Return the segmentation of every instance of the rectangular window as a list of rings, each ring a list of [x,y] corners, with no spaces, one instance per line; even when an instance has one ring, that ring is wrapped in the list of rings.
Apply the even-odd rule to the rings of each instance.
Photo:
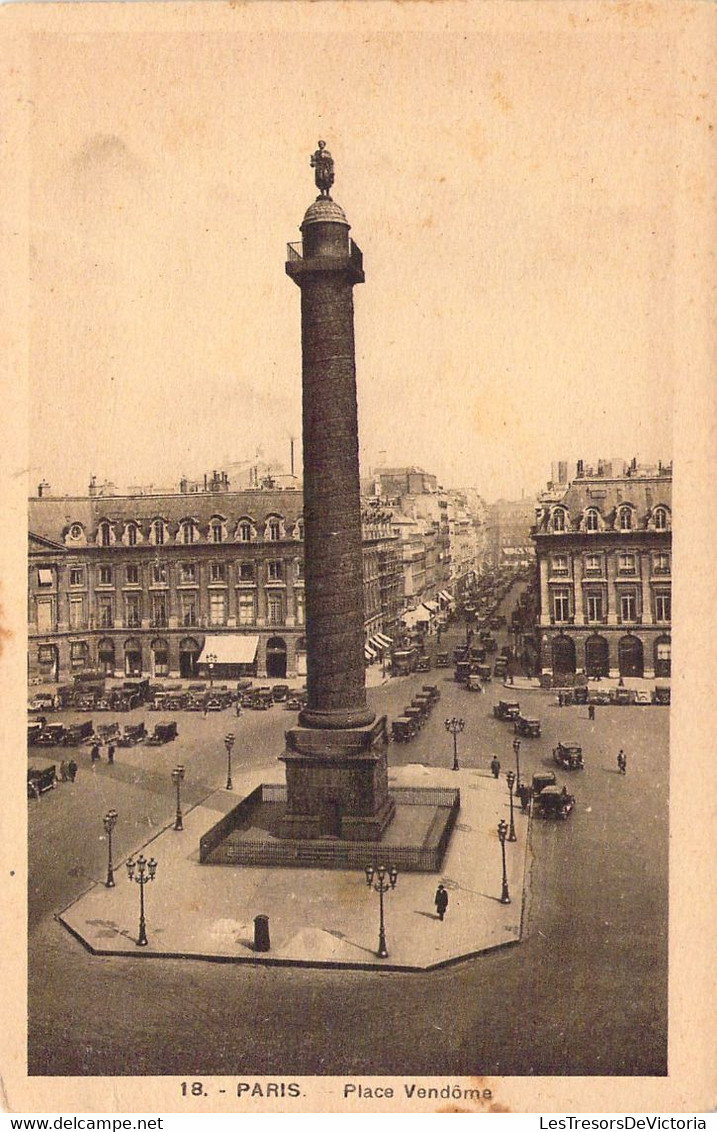
[[[83,585],[84,579],[84,572],[82,568],[72,568],[69,572],[69,582],[70,586],[79,586]]]
[[[247,542],[251,541],[251,533],[252,533],[250,524],[246,522],[241,523],[239,528],[240,538],[241,541]]]
[[[226,578],[226,568],[224,563],[210,563],[210,582],[215,583],[225,582]]]
[[[182,563],[180,566],[180,583],[189,584],[196,582],[196,565],[193,563]]]
[[[602,558],[598,555],[588,555],[585,559],[585,571],[586,575],[598,576],[602,575]]]
[[[165,563],[153,563],[152,568],[152,580],[153,584],[165,584],[167,581],[167,567]]]
[[[137,628],[141,627],[141,603],[142,599],[140,594],[127,594],[125,597],[125,622],[127,627],[133,628]]]
[[[103,585],[111,585],[113,576],[112,573],[112,568],[108,566],[100,566],[98,572],[98,584]]]
[[[554,555],[552,559],[552,571],[553,575],[559,575],[564,576],[568,575],[568,559],[567,555]]]
[[[224,592],[210,592],[209,597],[209,614],[210,624],[214,626],[219,625],[224,625],[226,622],[226,598]]]
[[[75,597],[70,599],[69,606],[69,626],[71,630],[78,630],[85,628],[84,605],[84,599],[81,597]]]
[[[269,523],[269,541],[278,541],[280,538],[280,523],[276,520],[271,520]]]
[[[660,553],[653,556],[653,572],[657,575],[670,575],[670,556],[665,553]]]
[[[566,590],[557,590],[553,596],[554,618],[556,622],[563,622],[568,621],[570,614],[570,603],[569,592]]]
[[[253,593],[240,593],[238,599],[238,619],[239,625],[245,626],[255,624],[256,619],[255,604],[255,599]]]
[[[280,594],[272,594],[268,595],[267,603],[268,607],[268,623],[271,625],[282,625],[284,620],[283,609],[283,596]]]
[[[126,578],[127,584],[139,584],[139,567],[136,565],[128,565],[126,568]]]
[[[630,553],[627,553],[618,555],[618,573],[621,575],[634,575],[636,572],[636,562],[635,555]]]
[[[636,592],[628,591],[620,594],[620,617],[622,622],[632,622],[636,620],[637,612]]]
[[[603,595],[599,592],[588,592],[586,599],[587,617],[589,622],[602,622],[603,618]]]
[[[656,659],[659,661],[669,661],[671,658],[671,643],[668,641],[663,641],[656,644]]]
[[[54,628],[53,605],[52,599],[37,599],[36,608],[37,632],[41,633],[47,633],[52,632]]]
[[[99,597],[97,604],[97,614],[98,626],[101,628],[113,628],[113,605],[112,598],[108,597]]]
[[[280,581],[283,577],[283,562],[280,560],[267,561],[267,576],[269,581]]]
[[[655,596],[655,614],[657,622],[671,622],[671,594],[667,592],[658,592]]]
[[[38,578],[38,586],[52,586],[53,582],[53,573],[51,569],[47,568],[39,568],[37,572]]]
[[[197,609],[196,596],[191,593],[189,594],[183,593],[180,598],[181,606],[181,621],[183,626],[197,626]]]
[[[86,642],[72,642],[70,645],[70,653],[71,667],[74,669],[81,669],[85,667],[88,659],[88,646]]]
[[[167,598],[165,594],[152,594],[152,627],[166,627],[168,623],[167,612]]]
[[[239,580],[242,582],[253,582],[255,577],[254,568],[254,562],[243,562],[239,564]]]

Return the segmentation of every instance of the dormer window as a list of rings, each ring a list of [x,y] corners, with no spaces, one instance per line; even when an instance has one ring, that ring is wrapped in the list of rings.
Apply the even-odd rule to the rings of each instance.
[[[215,544],[221,544],[224,540],[225,531],[223,521],[218,518],[211,520],[210,529],[210,541]]]
[[[250,542],[252,538],[252,527],[249,521],[244,520],[239,523],[239,537],[241,542]]]
[[[597,509],[591,508],[587,510],[585,517],[585,530],[589,532],[597,532],[599,529],[599,515]]]
[[[99,524],[98,533],[100,545],[106,547],[111,545],[111,528],[109,522],[104,521]]]
[[[558,509],[554,510],[552,517],[552,522],[553,530],[557,532],[563,532],[566,528],[566,518],[565,511],[559,507]]]
[[[667,512],[664,507],[657,507],[653,514],[654,529],[658,530],[666,530],[668,525]]]
[[[131,523],[126,526],[125,536],[126,544],[130,546],[137,546],[137,527],[135,523]]]
[[[633,518],[632,509],[628,507],[621,507],[618,512],[618,526],[620,531],[629,531],[633,529]]]
[[[190,520],[184,520],[180,526],[180,542],[185,545],[190,545],[195,541],[196,533],[196,529],[194,523]]]
[[[161,519],[157,519],[152,524],[151,531],[152,529],[152,538],[155,545],[163,545],[165,541],[165,528],[164,523]]]
[[[279,541],[281,537],[281,521],[277,518],[270,518],[267,524],[267,537],[269,541]]]

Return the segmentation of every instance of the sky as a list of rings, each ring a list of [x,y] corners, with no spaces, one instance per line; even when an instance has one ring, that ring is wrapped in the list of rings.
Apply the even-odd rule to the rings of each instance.
[[[212,5],[140,19],[139,4],[83,23],[48,24],[34,39],[30,91],[30,491],[44,477],[59,494],[85,492],[91,474],[118,484],[172,485],[224,465],[263,459],[288,469],[290,436],[301,438],[300,295],[285,273],[286,242],[297,240],[303,213],[317,194],[308,157],[325,138],[337,169],[332,195],[344,208],[364,257],[366,282],[354,291],[361,462],[364,475],[377,463],[421,465],[447,487],[475,488],[488,500],[536,492],[549,479],[551,460],[609,457],[670,460],[679,353],[675,301],[683,74],[668,23],[649,19],[649,4],[455,4]]]

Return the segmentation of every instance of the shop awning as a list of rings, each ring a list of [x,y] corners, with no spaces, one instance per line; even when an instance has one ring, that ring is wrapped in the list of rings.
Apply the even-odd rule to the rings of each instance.
[[[392,639],[389,637],[381,633],[377,633],[373,639],[379,643],[383,649],[390,647],[392,643]]]
[[[203,647],[198,659],[200,663],[206,664],[210,655],[213,659],[213,663],[220,665],[227,664],[250,664],[254,662],[258,646],[259,636],[254,634],[225,633],[227,634],[206,635]]]
[[[439,591],[439,598],[445,602],[449,603],[453,603],[454,599],[447,591]]]
[[[429,621],[431,612],[422,605],[416,609],[407,611],[402,615],[401,619],[407,627],[411,628],[420,623],[425,623]]]
[[[429,610],[430,613],[434,613],[439,609],[438,603],[428,600],[422,603],[425,608]]]
[[[375,659],[377,655],[376,651],[368,644],[365,643],[364,648],[365,658],[369,660]]]

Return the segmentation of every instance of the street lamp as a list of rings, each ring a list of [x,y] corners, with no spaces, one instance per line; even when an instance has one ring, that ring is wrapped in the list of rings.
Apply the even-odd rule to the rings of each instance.
[[[386,958],[388,954],[386,943],[384,920],[384,894],[390,889],[394,889],[397,881],[398,871],[394,865],[387,870],[383,864],[376,869],[373,865],[366,865],[365,870],[367,886],[378,892],[379,896],[380,917],[379,946],[377,954],[379,958]],[[377,881],[373,883],[376,875]]]
[[[517,840],[514,823],[513,792],[513,788],[516,781],[516,777],[514,772],[511,770],[506,773],[506,780],[509,788],[510,806],[510,830],[507,839],[508,841],[513,842]]]
[[[502,893],[500,899],[501,904],[507,904],[511,903],[508,887],[506,865],[505,842],[508,828],[505,821],[501,819],[498,824],[497,830],[502,852],[502,866],[503,870],[502,885]]]
[[[445,720],[445,727],[447,731],[453,735],[454,749],[453,771],[457,771],[460,769],[458,760],[457,737],[458,733],[463,732],[465,725],[465,721],[461,718],[452,717]]]
[[[148,942],[145,919],[144,906],[144,886],[155,878],[157,863],[154,858],[146,860],[142,854],[135,860],[131,859],[126,862],[130,881],[134,880],[140,887],[140,905],[139,936],[136,942],[138,946],[146,946]]]
[[[118,815],[117,810],[111,809],[106,814],[103,819],[104,828],[108,838],[108,867],[107,872],[106,887],[115,887],[112,853],[112,833],[117,823]]]
[[[174,830],[179,831],[183,830],[183,826],[181,806],[181,795],[180,797],[181,783],[185,776],[185,769],[183,765],[179,765],[172,770],[171,775],[173,781],[176,787],[176,796],[177,800],[176,817]]]
[[[512,744],[516,760],[516,784],[519,789],[521,784],[519,756],[521,744],[520,739],[515,737]]]
[[[217,660],[216,654],[212,653],[206,654],[206,661],[209,671],[210,684],[210,688],[213,687],[213,676],[214,666]]]
[[[232,780],[232,768],[231,759],[232,749],[235,742],[235,735],[232,733],[228,733],[225,737],[224,741],[227,754],[228,763],[227,764],[227,778],[226,789],[230,791],[233,787]]]

